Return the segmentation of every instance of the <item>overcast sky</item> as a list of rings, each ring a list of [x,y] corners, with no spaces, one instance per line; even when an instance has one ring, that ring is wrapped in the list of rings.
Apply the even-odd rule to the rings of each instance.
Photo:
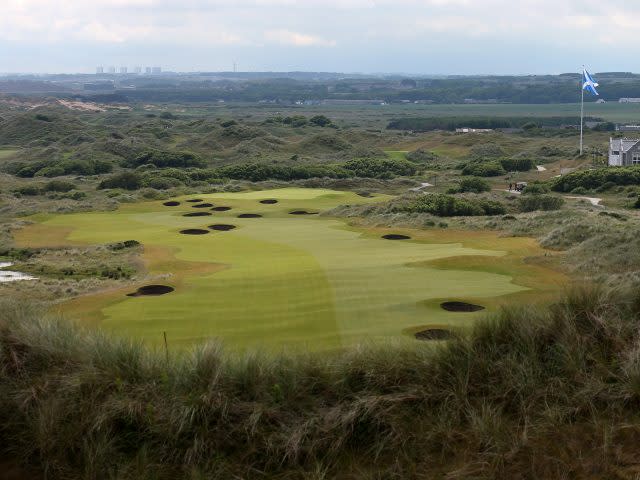
[[[377,72],[427,74],[534,74],[578,71],[584,62],[592,71],[637,71],[638,57],[632,54],[640,31],[640,1],[606,2],[599,0],[230,0],[0,0],[0,72],[94,72],[97,65],[132,66],[160,65],[167,71],[208,71],[231,70],[235,61],[241,71],[303,71]]]

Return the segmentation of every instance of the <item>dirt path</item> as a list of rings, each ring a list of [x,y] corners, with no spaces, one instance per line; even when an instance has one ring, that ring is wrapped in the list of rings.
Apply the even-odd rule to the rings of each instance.
[[[422,182],[419,187],[415,187],[408,190],[416,192],[423,190],[423,189],[428,187],[432,187],[433,185],[427,182]]]
[[[565,196],[565,198],[570,199],[586,200],[588,201],[594,206],[602,207],[603,206],[599,203],[603,200],[600,198],[594,197],[590,197],[570,196]]]

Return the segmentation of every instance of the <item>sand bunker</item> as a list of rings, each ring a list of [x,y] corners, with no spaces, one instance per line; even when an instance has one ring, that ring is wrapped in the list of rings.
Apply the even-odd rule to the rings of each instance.
[[[208,228],[212,230],[219,231],[229,231],[235,229],[236,227],[235,225],[227,224],[213,224],[215,225],[210,225]]]
[[[415,338],[419,340],[448,340],[453,336],[449,330],[438,328],[431,328],[433,329],[428,329],[415,333]]]
[[[411,239],[411,237],[406,235],[396,234],[386,234],[388,235],[383,235],[382,238],[389,240],[406,240]]]
[[[277,204],[278,202],[278,200],[274,199],[263,199],[265,200],[260,200],[260,203],[263,204]]]
[[[209,212],[189,212],[191,213],[186,213],[182,215],[185,217],[194,217],[209,216],[213,215]]]
[[[170,206],[168,207],[179,206],[180,204],[180,202],[176,201],[168,201],[163,203],[164,206]]]
[[[246,214],[242,214],[238,215],[238,218],[260,218],[263,216],[259,214],[247,213]]]
[[[210,230],[200,229],[185,229],[180,231],[181,234],[190,235],[201,235],[208,234]]]
[[[196,203],[204,201],[201,199],[189,199],[185,201],[187,202]]]
[[[231,207],[225,206],[217,206],[219,207],[214,207],[210,209],[213,211],[227,211],[231,210]]]
[[[209,203],[200,203],[202,204],[193,205],[192,208],[206,208],[213,207],[213,204]]]
[[[138,288],[136,292],[130,293],[126,295],[132,297],[147,296],[157,296],[166,294],[174,291],[173,287],[162,285],[146,285]]]
[[[289,212],[290,215],[316,215],[319,213],[317,212],[309,212],[305,210],[297,210]]]
[[[456,301],[445,302],[440,304],[441,308],[447,311],[454,312],[473,312],[480,311],[485,309],[485,307],[464,302]]]

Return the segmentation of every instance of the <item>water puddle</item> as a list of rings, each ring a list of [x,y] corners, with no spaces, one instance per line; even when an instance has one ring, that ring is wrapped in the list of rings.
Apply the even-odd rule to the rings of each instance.
[[[8,268],[14,264],[10,262],[0,262],[0,283],[17,281],[30,280],[36,280],[37,278],[24,273],[13,271],[3,270],[4,268]]]

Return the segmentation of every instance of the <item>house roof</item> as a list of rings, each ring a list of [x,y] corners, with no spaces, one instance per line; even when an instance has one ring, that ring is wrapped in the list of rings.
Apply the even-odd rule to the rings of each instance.
[[[627,152],[633,147],[640,143],[640,139],[630,139],[624,138],[622,139],[612,139],[611,144],[612,150],[618,150],[622,152]]]

